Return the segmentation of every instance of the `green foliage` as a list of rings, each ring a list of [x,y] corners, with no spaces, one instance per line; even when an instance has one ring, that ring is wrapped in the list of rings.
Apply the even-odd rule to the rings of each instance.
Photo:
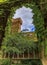
[[[0,3],[3,3],[7,1],[8,0],[0,0]]]
[[[7,35],[11,34],[11,21],[9,17],[6,28],[5,29],[5,36],[9,36]]]
[[[28,59],[24,60],[21,60],[21,63],[12,64],[15,65],[42,65],[42,63],[40,59],[34,60],[36,59],[29,60],[31,59],[27,60]]]
[[[3,9],[0,9],[0,15],[4,14],[3,13]]]
[[[30,49],[32,49],[33,46],[33,49],[36,49],[36,46],[33,40],[29,39],[28,41],[28,38],[23,35],[25,34],[17,33],[12,35],[11,35],[5,38],[4,39],[3,44],[2,42],[3,47],[2,45],[2,50],[5,52],[12,52],[10,51],[18,53],[23,53],[24,50],[25,52],[26,48],[28,51],[28,47]],[[23,43],[23,41],[24,41],[24,42]]]
[[[24,60],[21,60],[22,65],[23,64],[32,65],[42,65],[42,63],[40,59],[35,59],[29,60],[31,59],[27,60],[28,59]],[[26,62],[25,63],[25,61],[26,61]]]
[[[0,61],[0,65],[10,65],[10,59],[3,59],[1,60]]]
[[[4,31],[3,30],[3,26],[0,26],[0,30]]]
[[[28,59],[24,60],[21,60],[20,63],[12,63],[10,59],[4,59],[0,60],[0,65],[42,65],[42,63],[40,59],[34,59],[30,60],[32,59],[26,60]]]

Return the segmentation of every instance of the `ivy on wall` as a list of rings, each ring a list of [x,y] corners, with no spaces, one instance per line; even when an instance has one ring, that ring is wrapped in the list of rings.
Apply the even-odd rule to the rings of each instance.
[[[17,9],[23,6],[27,7],[31,7],[29,8],[33,9],[34,17],[33,15],[34,21],[33,22],[35,26],[36,30],[37,31],[35,31],[38,37],[38,43],[40,44],[42,39],[43,42],[44,34],[44,25],[43,27],[44,21],[42,15],[40,11],[36,5],[34,4],[36,3],[29,3],[31,4],[27,3],[26,4],[24,3],[22,4],[21,2],[21,5],[16,7],[12,7],[10,10],[11,12],[9,17],[8,18],[7,24],[5,30],[5,37],[2,43],[2,47],[4,51],[5,48],[5,51],[13,51],[11,50],[15,51],[13,50],[15,49],[17,53],[18,52],[20,51],[18,49],[14,47],[15,48],[11,47],[10,46],[9,44],[11,44],[12,42],[11,38],[9,37],[12,37],[14,39],[11,33],[11,20],[16,10]],[[23,40],[22,36],[20,39],[19,37],[21,36],[18,36],[18,40],[22,39],[21,40],[21,45],[22,45],[23,41]],[[27,38],[25,42],[27,41],[28,42],[29,41]],[[8,45],[7,47],[5,44],[8,44]],[[30,44],[32,41],[31,39],[31,42],[29,42]],[[16,39],[16,34],[15,37]],[[27,45],[26,46],[29,44],[27,43]],[[10,38],[10,39],[9,40],[9,38]],[[19,43],[19,42],[18,41],[18,43]],[[29,46],[30,46],[31,45],[29,45]],[[33,46],[34,46],[34,45],[33,44]],[[8,42],[9,42],[9,43],[8,43]],[[25,43],[25,44],[26,44],[26,43]],[[21,47],[22,47],[22,46],[21,46]]]
[[[8,22],[8,27],[10,26],[11,28],[10,23],[11,25],[11,20],[16,10],[17,9],[23,6],[27,7],[31,7],[29,8],[33,9],[34,16],[32,17],[34,18],[33,25],[34,23],[36,30],[37,35],[38,33],[38,37],[41,36],[40,38],[42,38],[43,35],[44,37],[44,20],[40,11],[36,5],[34,4],[36,3],[27,4],[29,3],[23,4],[25,3],[21,4],[20,6],[14,7],[11,8],[11,12],[9,17],[8,20],[9,24]],[[8,30],[7,32],[9,32]],[[40,24],[41,24],[41,25],[40,26]],[[10,28],[8,28],[8,29],[9,29]]]

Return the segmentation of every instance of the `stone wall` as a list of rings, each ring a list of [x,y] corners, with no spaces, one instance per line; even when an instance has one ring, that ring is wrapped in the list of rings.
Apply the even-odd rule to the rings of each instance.
[[[14,33],[22,31],[21,30],[22,21],[21,18],[15,18],[17,19],[12,19],[12,23],[11,32]]]

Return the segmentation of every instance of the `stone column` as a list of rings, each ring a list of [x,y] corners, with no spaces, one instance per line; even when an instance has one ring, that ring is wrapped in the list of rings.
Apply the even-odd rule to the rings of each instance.
[[[29,57],[29,48],[28,50],[28,59]]]
[[[8,51],[8,59],[10,57],[10,53]]]
[[[13,53],[13,57],[12,57],[14,60],[14,51]]]
[[[19,60],[19,53],[17,53],[17,57]]]
[[[23,59],[24,57],[24,51],[23,53]]]

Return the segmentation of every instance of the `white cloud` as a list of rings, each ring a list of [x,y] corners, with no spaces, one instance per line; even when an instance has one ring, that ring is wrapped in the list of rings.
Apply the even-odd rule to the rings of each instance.
[[[14,15],[13,18],[15,19],[20,17],[21,18],[23,22],[21,28],[21,30],[25,29],[29,29],[30,32],[35,31],[35,26],[31,23],[33,23],[33,18],[34,12],[33,14],[32,9],[28,8],[27,9],[24,5],[23,7],[16,10]]]

